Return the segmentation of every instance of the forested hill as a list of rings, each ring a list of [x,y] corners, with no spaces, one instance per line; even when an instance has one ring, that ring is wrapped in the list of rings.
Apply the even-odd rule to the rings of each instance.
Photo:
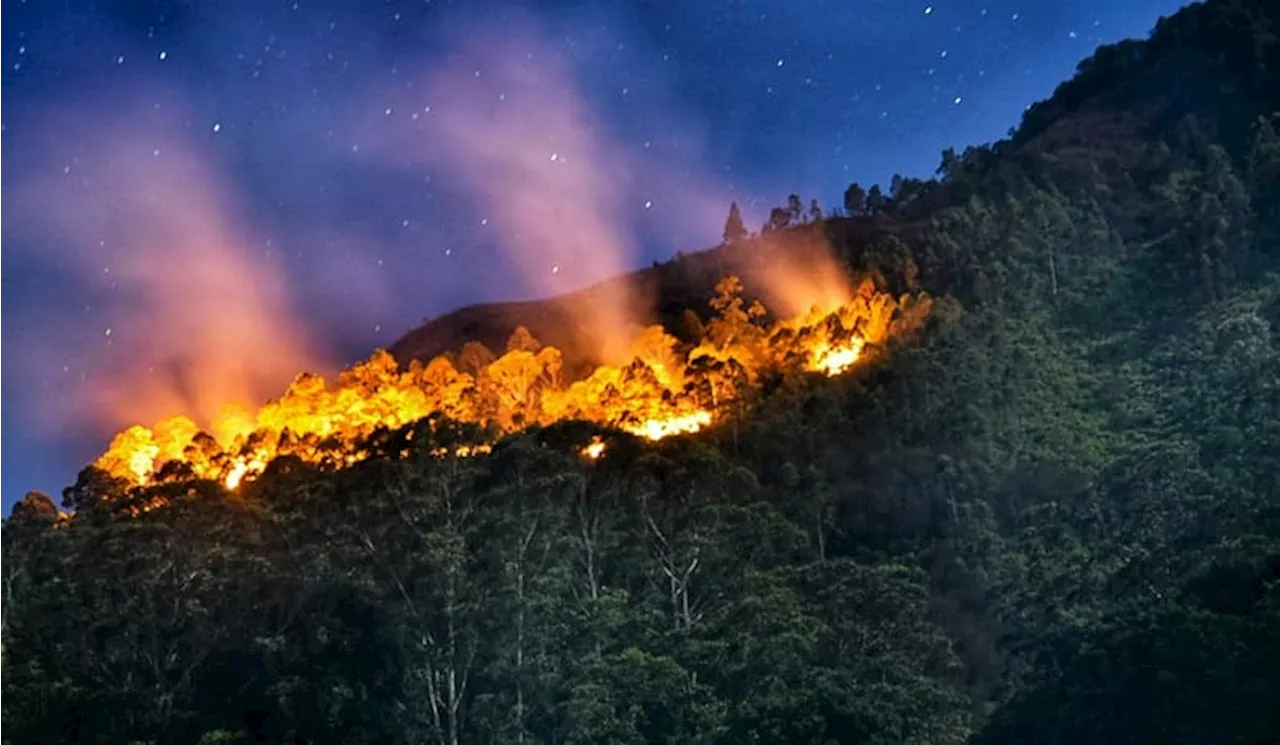
[[[1103,47],[1002,143],[944,154],[938,179],[848,193],[849,216],[798,228],[824,231],[851,270],[895,291],[921,288],[935,299],[925,327],[840,377],[763,373],[708,431],[651,443],[575,421],[507,436],[482,457],[435,457],[436,449],[478,436],[474,428],[434,418],[368,443],[374,457],[336,471],[284,456],[234,493],[215,482],[170,480],[137,490],[85,479],[66,495],[80,507],[68,521],[45,495],[32,494],[15,507],[3,533],[3,740],[7,743],[919,743],[1270,743],[1280,737],[1280,10],[1278,3],[1224,0],[1192,6],[1159,24],[1150,39]],[[596,434],[609,448],[595,460],[579,451]]]

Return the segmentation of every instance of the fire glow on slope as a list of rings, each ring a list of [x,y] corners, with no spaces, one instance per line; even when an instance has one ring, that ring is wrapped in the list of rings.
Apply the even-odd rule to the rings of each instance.
[[[717,313],[706,325],[703,339],[697,345],[683,345],[659,326],[647,328],[631,345],[632,362],[624,367],[600,366],[585,378],[566,385],[562,378],[562,355],[558,349],[541,345],[521,328],[513,335],[504,354],[495,357],[480,345],[467,345],[457,357],[441,356],[424,365],[415,361],[403,372],[385,350],[340,374],[333,388],[316,375],[300,374],[282,396],[253,413],[229,407],[210,425],[214,434],[203,433],[191,419],[179,415],[150,428],[135,425],[118,434],[94,466],[136,485],[192,476],[218,480],[233,490],[279,455],[291,454],[310,462],[344,466],[361,459],[360,442],[380,428],[396,429],[437,413],[456,421],[494,424],[502,434],[517,431],[525,426],[574,419],[609,425],[651,440],[698,431],[714,423],[723,406],[741,393],[766,368],[799,367],[827,375],[841,375],[857,362],[868,344],[881,344],[888,336],[918,327],[930,308],[927,296],[893,298],[865,280],[844,303],[766,325],[760,304],[745,305],[737,278],[723,279],[711,304]],[[463,456],[488,452],[488,445],[459,446],[452,454]],[[605,445],[597,439],[583,451],[588,457],[600,457]]]

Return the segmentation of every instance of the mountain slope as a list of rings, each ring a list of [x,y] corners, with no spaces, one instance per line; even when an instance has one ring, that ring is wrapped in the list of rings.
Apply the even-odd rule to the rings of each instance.
[[[976,190],[1017,190],[1013,181],[1032,171],[1070,198],[1093,198],[1125,240],[1142,233],[1143,184],[1167,166],[1162,149],[1175,145],[1196,147],[1187,140],[1219,141],[1239,158],[1248,149],[1256,119],[1273,111],[1276,69],[1280,66],[1279,30],[1273,9],[1245,0],[1193,5],[1179,13],[1176,22],[1162,18],[1149,41],[1130,40],[1102,47],[1079,65],[1076,76],[1059,87],[1051,98],[1032,105],[1010,138],[991,145],[943,155],[941,183],[906,180],[885,204],[864,215],[826,221],[831,242],[856,265],[858,253],[892,235],[913,245],[928,218],[949,207],[959,207]],[[572,351],[582,341],[581,334],[565,333],[583,305],[590,307],[593,290],[588,289],[560,299],[470,306],[423,324],[391,345],[397,360],[427,360],[474,340],[497,350],[519,324],[553,345]],[[759,249],[748,243],[744,250],[711,249],[602,283],[597,291],[606,293],[614,281],[628,284],[659,307],[653,318],[677,332],[683,308],[699,307],[722,275],[751,273],[748,265],[759,262]],[[771,243],[786,251],[790,244],[785,235],[774,235]],[[765,288],[747,284],[748,294],[763,294]]]
[[[919,285],[937,299],[921,335],[900,338],[838,379],[765,368],[703,433],[653,443],[575,421],[504,437],[484,458],[449,455],[482,433],[437,417],[368,439],[369,457],[348,468],[326,468],[284,456],[236,493],[215,482],[176,478],[138,489],[86,481],[77,490],[99,496],[67,521],[42,494],[23,500],[4,527],[4,741],[205,742],[1063,743],[1263,743],[1280,733],[1280,379],[1280,93],[1275,4],[1224,0],[1196,5],[1161,23],[1151,40],[1103,48],[1003,143],[944,154],[939,180],[897,183],[889,201],[852,216],[647,270],[640,279],[673,329],[727,269],[749,275],[822,233],[848,268],[894,293]],[[549,304],[463,310],[397,345],[400,358],[432,356],[473,333],[497,347],[511,324],[557,323]],[[598,458],[582,454],[595,437],[604,449]]]
[[[624,293],[639,297],[648,310],[634,318],[637,328],[657,322],[679,337],[688,338],[683,322],[686,309],[707,316],[707,300],[714,295],[716,283],[729,274],[742,278],[746,296],[760,298],[768,308],[780,306],[765,276],[778,261],[809,268],[828,256],[829,232],[841,222],[840,234],[846,238],[856,236],[861,244],[889,235],[896,227],[866,218],[849,220],[810,223],[751,240],[683,255],[679,258],[601,282],[568,295],[540,300],[470,305],[422,324],[393,343],[388,350],[403,364],[415,359],[425,363],[439,355],[457,351],[468,342],[478,342],[498,353],[516,328],[524,325],[536,339],[564,351],[567,362],[582,364],[603,362],[594,358],[593,330],[579,320],[600,316],[591,309]]]

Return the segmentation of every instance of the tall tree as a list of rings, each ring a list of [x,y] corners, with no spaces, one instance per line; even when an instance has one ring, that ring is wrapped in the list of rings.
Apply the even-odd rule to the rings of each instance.
[[[728,216],[723,231],[723,241],[727,244],[731,244],[736,243],[748,237],[748,232],[746,228],[737,203],[736,201],[731,203]]]
[[[787,209],[780,207],[775,207],[771,209],[769,218],[762,228],[762,234],[784,229],[792,223],[792,215]]]
[[[845,191],[844,196],[844,207],[848,215],[853,216],[862,215],[866,207],[866,191],[856,182],[849,185]]]
[[[792,223],[797,223],[802,222],[804,215],[804,208],[800,197],[796,194],[791,194],[787,197],[786,210]]]
[[[888,199],[884,194],[879,184],[875,184],[870,187],[864,200],[868,213],[872,214],[876,214],[883,210],[888,203]]]

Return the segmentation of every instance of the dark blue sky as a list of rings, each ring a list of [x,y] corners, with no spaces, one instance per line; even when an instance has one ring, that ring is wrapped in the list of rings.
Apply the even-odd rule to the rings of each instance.
[[[1157,18],[1184,5],[1176,0],[942,0],[936,3],[895,0],[538,3],[416,2],[82,0],[6,2],[3,7],[3,455],[3,511],[33,487],[57,494],[122,425],[182,407],[206,414],[229,397],[269,396],[305,364],[330,371],[397,337],[422,319],[471,302],[551,293],[716,242],[729,199],[741,200],[752,223],[792,191],[835,205],[849,182],[886,182],[893,173],[930,176],[943,148],[995,140],[1016,124],[1025,105],[1049,95],[1098,44],[1146,34]]]

